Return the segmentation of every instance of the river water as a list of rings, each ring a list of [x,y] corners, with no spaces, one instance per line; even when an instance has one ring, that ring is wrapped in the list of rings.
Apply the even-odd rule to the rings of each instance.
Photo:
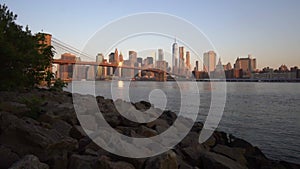
[[[246,140],[253,145],[258,147],[270,158],[284,160],[291,162],[299,163],[300,155],[300,83],[249,83],[241,82],[237,83],[231,82],[226,84],[226,102],[222,118],[218,126],[217,130],[224,131],[238,137]],[[200,103],[194,99],[187,101],[182,110],[191,113],[187,110],[195,110],[192,108],[199,108],[198,117],[198,121],[205,122],[211,103],[211,94],[215,88],[208,82],[180,82],[181,86],[174,82],[152,82],[134,81],[130,82],[122,81],[97,81],[95,85],[91,82],[77,82],[81,88],[81,93],[93,94],[115,99],[120,98],[128,101],[135,102],[143,100],[149,101],[157,107],[168,109],[178,113],[180,109],[183,96],[192,98],[199,95],[200,99]],[[70,83],[66,91],[72,91],[72,86]]]

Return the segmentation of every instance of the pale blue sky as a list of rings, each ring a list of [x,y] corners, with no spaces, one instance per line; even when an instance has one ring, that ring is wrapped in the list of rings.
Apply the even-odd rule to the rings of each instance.
[[[127,0],[129,1],[117,0],[90,1],[86,2],[77,0],[69,1],[38,1],[28,0],[24,1],[2,0],[1,4],[5,3],[14,13],[18,14],[18,23],[29,26],[34,33],[43,30],[52,34],[57,38],[81,50],[87,41],[99,28],[112,21],[130,14],[145,12],[160,12],[167,13],[181,17],[192,23],[205,33],[215,46],[224,63],[229,62],[233,63],[238,56],[246,56],[250,54],[258,59],[258,67],[270,66],[276,68],[283,64],[290,66],[300,66],[300,20],[300,0],[266,0],[262,1],[258,0],[245,1],[233,0],[189,1],[168,0],[164,1],[153,0],[149,1]]]

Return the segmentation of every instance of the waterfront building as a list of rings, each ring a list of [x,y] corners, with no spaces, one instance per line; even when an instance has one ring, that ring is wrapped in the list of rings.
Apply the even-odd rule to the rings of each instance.
[[[129,51],[129,61],[133,64],[137,62],[137,52],[133,51]]]
[[[130,79],[134,77],[134,69],[129,69],[123,68],[122,71],[122,76],[123,78]],[[123,63],[124,66],[133,67],[134,67],[134,63],[130,60],[124,60]]]
[[[95,69],[96,73],[96,78],[102,78],[103,76],[103,67],[101,66],[95,66],[96,70]],[[96,61],[98,64],[103,63],[104,59],[104,55],[102,53],[98,53],[100,54],[97,54],[96,59]]]
[[[198,59],[195,63],[195,70],[198,71],[199,71],[199,63]]]
[[[229,62],[225,65],[224,66],[224,70],[226,71],[227,70],[231,70],[232,68],[232,66],[230,62]]]
[[[153,57],[146,57],[148,58],[144,59],[144,62],[143,67],[146,68],[153,68],[154,67],[153,62],[154,64]]]
[[[172,69],[173,73],[177,73],[177,70],[176,72],[178,65],[178,51],[179,53],[178,49],[179,51],[178,46],[178,44],[176,42],[176,38],[175,41],[172,46]]]
[[[239,70],[241,69],[243,73],[242,72],[242,77],[245,78],[250,78],[252,71],[253,73],[256,69],[256,59],[251,57],[251,55],[247,55],[249,56],[245,58],[239,58],[239,57],[237,58],[235,63],[234,65],[234,69]]]
[[[156,61],[156,68],[161,70],[166,71],[167,69],[167,63],[164,59],[163,61]]]
[[[186,66],[189,71],[191,68],[190,57],[190,53],[188,50],[186,53]]]
[[[59,65],[58,68],[59,72],[58,76],[59,74],[58,78],[61,78],[63,80],[72,80],[73,75],[73,71],[74,65],[70,64],[62,64],[64,65]],[[70,53],[65,53],[61,55],[61,59],[63,60],[76,61],[76,56]]]
[[[95,66],[89,65],[87,66],[86,67],[86,78],[84,79],[89,80],[95,80],[95,76],[96,74],[95,70]]]
[[[115,55],[112,51],[109,55],[109,63],[114,63],[115,61]]]
[[[222,65],[221,58],[219,58],[218,64],[216,66],[215,70],[212,75],[213,75],[212,78],[215,78],[220,79],[225,78],[224,67],[224,65]]]
[[[163,49],[158,49],[158,61],[163,61],[164,59],[164,54]]]
[[[264,67],[262,71],[258,72],[254,72],[251,74],[251,78],[255,79],[268,80],[266,79],[275,80],[289,80],[296,79],[298,75],[298,68],[296,67],[291,68],[290,72],[286,65],[281,65],[278,70],[274,70],[274,69],[267,67],[265,69]]]
[[[137,63],[140,63],[142,65],[143,62],[143,58],[139,57],[137,59]]]
[[[184,47],[182,46],[180,47],[179,48],[179,70],[178,68],[179,72],[177,72],[181,75],[185,74],[184,73],[185,68],[184,64],[185,66],[184,59]]]
[[[284,65],[281,65],[278,69],[279,72],[288,72],[289,70],[287,66],[283,64]]]
[[[210,73],[210,72],[214,71],[216,66],[216,53],[213,51],[209,51],[203,54],[203,69],[206,73],[207,71],[209,75]]]
[[[117,49],[116,47],[114,54],[114,63],[118,65],[119,63],[119,54]]]
[[[124,58],[121,52],[120,53],[119,58],[119,62],[123,62]]]

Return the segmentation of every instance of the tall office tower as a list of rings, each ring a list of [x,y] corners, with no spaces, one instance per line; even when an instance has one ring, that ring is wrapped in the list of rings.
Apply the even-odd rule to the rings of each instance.
[[[130,62],[134,64],[135,63],[137,62],[137,52],[133,51],[129,51],[129,58]]]
[[[123,62],[124,59],[122,53],[120,52],[119,58],[119,62]]]
[[[112,51],[109,55],[109,63],[114,63],[115,61],[114,55],[115,57],[115,55]]]
[[[154,60],[153,57],[148,57],[146,58],[148,62],[148,64],[154,64]]]
[[[216,53],[213,51],[209,51],[203,54],[203,67],[204,71],[209,73],[215,70],[216,64]]]
[[[186,65],[187,69],[190,69],[191,66],[190,61],[190,53],[188,50],[186,53]]]
[[[196,68],[195,66],[196,71],[199,71],[199,63],[200,62],[196,61]]]
[[[163,61],[164,59],[164,54],[163,49],[158,49],[158,61]]]
[[[96,73],[96,78],[101,78],[99,77],[103,76],[103,67],[101,66],[96,66],[96,71],[95,69]],[[98,64],[103,63],[104,59],[104,55],[102,53],[98,53],[100,54],[97,54],[96,59],[96,61]]]
[[[116,47],[114,54],[114,58],[115,64],[119,64],[119,56],[117,48]]]
[[[179,72],[177,73],[182,74],[184,70],[184,47],[182,46],[180,47],[179,48]]]
[[[176,38],[175,41],[172,46],[172,69],[173,73],[177,73],[176,70],[178,66],[178,44],[176,42]]]
[[[139,57],[138,57],[137,59],[137,63],[140,63],[142,66],[143,58]]]

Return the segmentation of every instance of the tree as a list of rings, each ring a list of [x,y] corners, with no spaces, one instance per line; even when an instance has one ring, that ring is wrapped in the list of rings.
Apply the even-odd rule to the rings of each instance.
[[[27,26],[26,26],[24,31],[23,27],[15,23],[17,17],[14,13],[10,11],[6,5],[0,5],[0,56],[1,60],[0,65],[0,78],[2,82],[0,84],[0,90],[8,90],[20,88],[28,88],[33,87],[41,82],[45,80],[46,76],[47,69],[51,66],[51,62],[54,55],[53,46],[47,46],[42,43],[44,36],[40,34],[33,35]]]

